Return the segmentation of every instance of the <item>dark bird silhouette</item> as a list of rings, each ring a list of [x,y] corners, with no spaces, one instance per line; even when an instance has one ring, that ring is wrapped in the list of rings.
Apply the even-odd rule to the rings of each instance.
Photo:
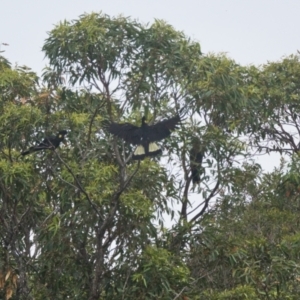
[[[42,142],[35,146],[31,147],[30,148],[30,149],[21,153],[23,156],[30,154],[30,153],[42,150],[49,149],[56,149],[64,139],[64,138],[67,133],[67,131],[65,130],[60,130],[56,136],[50,136],[45,138]]]
[[[142,123],[141,127],[138,127],[129,123],[125,123],[121,124],[113,122],[106,123],[105,127],[110,133],[122,139],[126,142],[134,145],[138,145],[133,154],[133,160],[142,160],[148,156],[156,156],[162,152],[158,145],[155,142],[162,140],[170,135],[172,131],[176,129],[178,124],[180,121],[180,117],[181,116],[177,115],[171,118],[161,121],[153,125],[149,125],[144,121],[146,120],[145,115],[142,119]]]
[[[190,152],[190,165],[192,176],[192,180],[193,184],[199,184],[200,182],[200,177],[203,170],[202,169],[202,163],[204,155],[204,151],[200,144],[200,140],[198,138],[194,138],[192,148]]]

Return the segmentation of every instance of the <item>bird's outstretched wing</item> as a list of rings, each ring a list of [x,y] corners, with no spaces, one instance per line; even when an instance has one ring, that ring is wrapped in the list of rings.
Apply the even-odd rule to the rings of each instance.
[[[104,126],[107,130],[107,131],[116,136],[117,136],[127,142],[135,145],[140,144],[142,137],[142,135],[141,128],[136,126],[129,123],[117,124],[119,123],[112,122],[108,122],[104,124]]]
[[[159,141],[169,136],[173,130],[175,130],[180,121],[181,120],[179,115],[177,115],[169,119],[161,121],[153,125],[149,126],[149,128],[147,132],[147,137],[149,142]]]

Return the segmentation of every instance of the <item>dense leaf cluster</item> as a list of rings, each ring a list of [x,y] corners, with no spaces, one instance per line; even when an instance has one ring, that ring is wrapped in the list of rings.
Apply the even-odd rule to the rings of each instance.
[[[298,126],[300,59],[296,54],[260,67],[240,65],[224,55],[203,55],[198,44],[165,22],[157,20],[151,25],[144,25],[125,17],[112,18],[103,14],[94,13],[81,16],[78,20],[62,22],[54,27],[42,48],[50,62],[41,80],[27,67],[13,67],[0,55],[0,299],[298,299],[300,275],[300,225],[298,215],[300,208],[300,186],[298,148],[300,130]],[[131,161],[133,146],[111,136],[104,130],[103,121],[126,122],[139,125],[144,114],[150,123],[176,114],[182,108],[185,116],[178,129],[162,143],[164,156],[137,162]],[[45,150],[23,157],[19,154],[48,135],[54,134],[62,129],[67,130],[66,144],[54,150]],[[272,152],[290,154],[289,163],[282,160],[280,166],[271,173],[266,173],[251,160],[257,150],[262,155]],[[191,168],[191,151],[203,153],[202,163],[199,169],[200,183],[193,186]]]

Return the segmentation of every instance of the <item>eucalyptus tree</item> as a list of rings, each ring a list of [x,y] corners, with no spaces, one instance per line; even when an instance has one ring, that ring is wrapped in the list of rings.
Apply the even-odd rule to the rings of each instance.
[[[7,63],[3,63],[6,75],[1,86],[1,132],[4,138],[0,140],[1,156],[0,164],[3,175],[1,179],[1,217],[3,252],[6,258],[2,273],[6,276],[10,269],[17,270],[21,281],[15,287],[12,274],[10,290],[15,289],[18,297],[42,299],[144,299],[149,298],[170,299],[184,295],[191,284],[191,269],[186,264],[190,252],[195,231],[208,226],[204,221],[205,215],[214,209],[216,199],[230,191],[236,179],[238,160],[247,154],[246,144],[241,138],[247,131],[255,120],[250,109],[257,99],[249,97],[251,77],[258,70],[244,67],[223,55],[202,55],[199,45],[165,22],[157,20],[149,26],[121,16],[113,18],[101,13],[84,14],[77,20],[61,22],[52,29],[43,47],[49,65],[43,76],[43,84],[38,85],[36,76],[27,68],[11,69]],[[133,146],[111,136],[104,130],[103,121],[126,122],[139,125],[144,114],[150,124],[166,117],[174,116],[179,111],[186,115],[179,128],[164,142],[163,157],[132,162]],[[67,129],[66,145],[51,151],[40,151],[21,158],[19,153],[34,146],[35,141],[56,133]],[[191,149],[203,153],[202,165],[193,165],[199,168],[200,184],[192,187],[191,160]],[[163,220],[168,214],[175,225],[170,231]],[[192,203],[192,197],[196,197],[196,203]]]
[[[249,129],[251,145],[256,148],[262,153],[270,153],[275,152],[291,155],[299,151],[299,137],[300,133],[299,122],[299,82],[300,70],[299,53],[285,57],[278,62],[270,62],[258,68],[249,82],[249,96],[256,100],[257,103],[256,120]]]

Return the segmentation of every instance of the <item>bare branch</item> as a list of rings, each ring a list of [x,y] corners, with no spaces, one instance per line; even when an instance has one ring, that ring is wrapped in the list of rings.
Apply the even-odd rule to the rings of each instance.
[[[54,150],[54,151],[61,162],[62,162],[69,172],[73,177],[77,185],[77,186],[80,190],[85,196],[88,201],[97,214],[98,215],[100,216],[102,220],[104,220],[103,216],[101,214],[94,203],[92,201],[86,191],[84,190],[77,177],[73,172],[69,166],[67,164],[60,156],[57,151]]]
[[[175,300],[179,298],[185,290],[187,287],[185,287],[179,292],[181,293],[179,293],[175,296],[176,297],[172,299]]]
[[[201,211],[190,220],[190,222],[193,222],[197,220],[197,218],[198,218],[203,215],[203,214],[207,208],[210,200],[211,200],[213,196],[214,197],[216,192],[217,192],[218,189],[220,184],[220,180],[218,179],[216,184],[214,188],[211,192],[209,196],[205,199],[205,203],[204,206]]]

